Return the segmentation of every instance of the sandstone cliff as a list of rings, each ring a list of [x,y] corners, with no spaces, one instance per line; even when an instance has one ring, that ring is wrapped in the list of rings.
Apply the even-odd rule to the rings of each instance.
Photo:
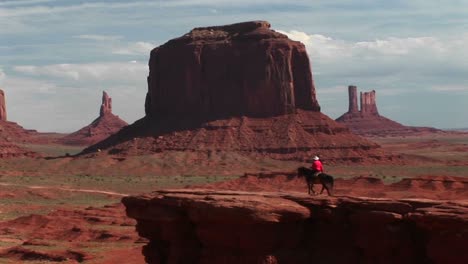
[[[312,197],[299,193],[282,193],[223,191],[212,191],[200,189],[158,191],[150,195],[127,197],[122,199],[127,211],[127,215],[137,220],[137,230],[140,236],[147,238],[150,242],[142,249],[147,263],[161,264],[170,263],[214,263],[218,264],[257,263],[273,264],[286,263],[290,264],[315,263],[393,263],[441,263],[461,264],[468,263],[468,253],[465,248],[468,243],[468,205],[464,202],[448,202],[429,200],[407,199],[399,200],[341,197]]]
[[[128,125],[128,124],[117,116],[112,113],[112,100],[104,90],[102,97],[102,103],[100,109],[100,114],[98,118],[94,120],[91,124],[80,129],[79,130],[68,135],[59,140],[62,144],[79,145],[91,145],[96,143],[104,139],[117,132],[122,128]]]
[[[360,92],[360,109],[358,109],[357,98],[357,87],[352,85],[348,87],[349,99],[349,111],[336,119],[336,121],[346,126],[353,132],[359,135],[372,136],[394,136],[409,135],[421,133],[439,133],[443,131],[434,128],[426,127],[416,127],[406,126],[385,117],[379,114],[376,102],[376,94],[375,90],[368,92]]]
[[[84,153],[107,149],[110,154],[135,155],[166,151],[230,151],[259,154],[280,159],[307,159],[319,153],[329,160],[359,161],[367,158],[385,160],[386,156],[380,151],[379,146],[352,134],[345,128],[321,113],[317,99],[309,59],[303,44],[289,39],[284,35],[274,31],[266,21],[255,21],[222,26],[197,28],[152,50],[149,62],[148,90],[145,102],[146,117],[99,144],[86,149]]]

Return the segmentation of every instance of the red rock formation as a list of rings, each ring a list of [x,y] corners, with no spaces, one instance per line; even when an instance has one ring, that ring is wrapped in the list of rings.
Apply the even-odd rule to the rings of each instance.
[[[348,86],[349,98],[349,108],[348,113],[355,113],[359,112],[357,100],[357,87],[355,86]]]
[[[264,117],[295,113],[296,108],[319,112],[320,108],[315,96],[315,89],[310,69],[310,62],[303,44],[289,39],[284,35],[270,29],[270,24],[265,21],[254,21],[223,26],[196,28],[181,37],[171,40],[163,45],[154,49],[151,53],[149,64],[150,71],[148,79],[148,114],[156,119],[169,116],[196,116],[206,120],[222,117],[239,116]]]
[[[346,126],[353,132],[359,135],[372,136],[395,136],[408,135],[422,133],[439,133],[443,131],[434,128],[426,127],[412,127],[403,125],[380,115],[377,108],[376,99],[376,94],[375,90],[368,92],[360,92],[360,110],[357,112],[357,97],[356,99],[357,90],[356,86],[348,86],[349,96],[349,111],[336,119],[336,121]]]
[[[441,201],[412,199],[400,200],[340,197],[317,198],[298,193],[254,193],[231,191],[212,191],[200,189],[158,191],[150,195],[126,197],[122,200],[126,208],[127,215],[137,220],[137,230],[140,236],[147,238],[150,242],[142,249],[147,263],[163,264],[168,263],[221,263],[225,264],[236,263],[348,263],[454,263],[459,264],[468,263],[468,254],[465,248],[468,243],[468,232],[464,231],[468,225],[468,207],[465,203],[453,201],[449,203]]]
[[[0,89],[0,121],[6,121],[7,119],[6,104],[5,100],[5,96],[4,91]]]
[[[89,148],[84,153],[107,149],[112,153],[131,154],[142,154],[164,151],[233,151],[247,153],[256,153],[282,159],[307,159],[316,154],[327,156],[327,160],[340,160],[357,161],[371,157],[381,159],[383,155],[377,145],[351,134],[348,130],[321,113],[317,100],[309,60],[304,45],[270,29],[270,23],[263,21],[255,21],[223,26],[196,28],[181,37],[171,40],[152,51],[149,63],[148,90],[145,102],[146,117],[107,140]]]
[[[100,116],[96,119],[89,125],[84,127],[79,130],[68,135],[58,141],[64,144],[77,145],[91,145],[96,143],[104,139],[117,132],[122,128],[128,125],[128,124],[117,116],[112,113],[112,101],[105,91],[104,93],[103,91],[102,102],[100,109]]]

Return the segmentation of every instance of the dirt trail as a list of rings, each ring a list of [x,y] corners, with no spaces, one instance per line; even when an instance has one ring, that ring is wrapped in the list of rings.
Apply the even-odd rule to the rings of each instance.
[[[41,189],[54,190],[58,190],[74,192],[80,192],[91,193],[102,194],[118,196],[122,197],[130,195],[129,194],[113,192],[111,191],[105,191],[88,189],[84,189],[68,188],[64,187],[48,186],[32,186],[16,184],[4,183],[0,183],[0,186],[7,186],[22,187],[32,189]]]

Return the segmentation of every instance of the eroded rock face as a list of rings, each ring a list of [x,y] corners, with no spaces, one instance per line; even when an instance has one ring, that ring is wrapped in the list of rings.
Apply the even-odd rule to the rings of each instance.
[[[394,136],[409,135],[421,133],[439,133],[443,131],[434,128],[426,127],[416,127],[406,126],[394,121],[379,114],[376,102],[376,91],[364,92],[360,92],[360,108],[358,111],[357,98],[357,86],[348,86],[349,98],[349,111],[336,119],[336,121],[346,126],[353,132],[360,135],[371,136]]]
[[[122,128],[128,125],[128,123],[121,119],[116,115],[112,114],[112,100],[104,90],[102,98],[102,103],[100,109],[100,114],[98,118],[94,120],[91,124],[82,128],[77,131],[70,134],[59,140],[61,143],[73,145],[91,145],[96,143],[104,139],[117,132]]]
[[[147,115],[155,117],[180,116],[196,116],[206,120],[235,116],[266,117],[295,113],[296,108],[320,112],[320,107],[316,99],[310,64],[304,45],[270,29],[270,24],[265,21],[253,21],[231,25],[196,28],[181,37],[171,40],[152,51],[149,63],[148,96],[146,101]]]
[[[312,197],[299,193],[281,193],[222,191],[212,191],[200,189],[159,191],[147,196],[124,197],[122,201],[126,207],[127,215],[137,220],[137,230],[140,236],[147,238],[151,242],[142,249],[147,263],[163,264],[168,263],[220,263],[224,264],[251,263],[390,263],[468,263],[468,254],[465,247],[468,243],[468,204],[461,202],[445,203],[441,201],[410,199],[402,200],[389,200],[372,198],[328,197]]]
[[[4,91],[0,89],[0,121],[6,121],[7,119],[6,104],[5,99],[5,95]]]

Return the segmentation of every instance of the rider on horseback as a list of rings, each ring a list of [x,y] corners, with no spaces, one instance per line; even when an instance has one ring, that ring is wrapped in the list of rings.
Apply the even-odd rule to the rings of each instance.
[[[314,176],[316,177],[323,172],[323,166],[321,161],[320,160],[318,156],[314,156],[313,160],[314,160],[312,164],[311,168],[314,172]]]

